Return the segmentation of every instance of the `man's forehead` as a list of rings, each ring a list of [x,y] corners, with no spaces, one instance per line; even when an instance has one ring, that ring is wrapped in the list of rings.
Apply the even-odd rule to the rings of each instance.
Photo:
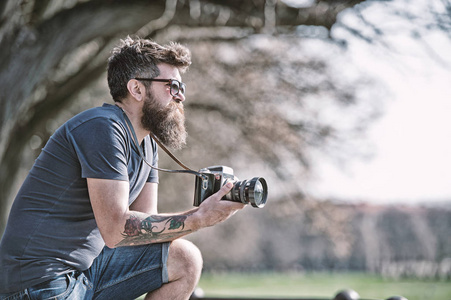
[[[174,66],[164,63],[162,63],[157,65],[160,71],[160,75],[156,78],[178,79],[179,81],[181,78],[181,76],[178,68]]]

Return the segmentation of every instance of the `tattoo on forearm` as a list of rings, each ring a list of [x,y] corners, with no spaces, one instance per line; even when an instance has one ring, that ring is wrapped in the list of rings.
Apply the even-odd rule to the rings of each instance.
[[[123,233],[124,239],[116,245],[118,246],[133,245],[138,245],[147,244],[152,242],[165,241],[181,235],[190,231],[191,230],[183,230],[185,226],[185,221],[188,216],[150,216],[144,219],[141,219],[132,215],[126,222]]]

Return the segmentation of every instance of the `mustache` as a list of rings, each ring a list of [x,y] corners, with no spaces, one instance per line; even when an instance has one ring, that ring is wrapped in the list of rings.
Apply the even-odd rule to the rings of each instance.
[[[183,116],[184,114],[184,106],[180,100],[173,100],[168,104],[169,108],[171,111],[177,109]]]

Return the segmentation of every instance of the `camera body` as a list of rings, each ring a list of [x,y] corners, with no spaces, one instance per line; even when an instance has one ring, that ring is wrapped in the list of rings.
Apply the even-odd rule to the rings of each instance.
[[[203,177],[196,177],[195,185],[194,206],[198,206],[207,198],[221,189],[221,187],[230,181],[234,183],[232,190],[221,199],[247,204],[250,203],[253,207],[260,208],[266,204],[267,194],[267,185],[265,180],[260,177],[255,177],[250,180],[239,181],[237,177],[234,176],[232,168],[225,166],[212,166],[199,170],[199,172]]]
[[[233,173],[233,169],[229,167],[223,166],[213,166],[199,170],[203,177],[204,178],[196,177],[195,181],[195,185],[194,206],[198,206],[207,198],[218,191],[228,180],[236,181]]]

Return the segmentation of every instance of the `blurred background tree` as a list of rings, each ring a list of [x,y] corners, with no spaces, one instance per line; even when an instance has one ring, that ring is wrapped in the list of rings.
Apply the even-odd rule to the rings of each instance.
[[[193,55],[193,65],[184,77],[188,87],[186,110],[189,136],[187,148],[175,154],[194,169],[220,164],[232,166],[240,179],[262,176],[268,180],[271,195],[265,210],[246,209],[225,225],[192,237],[203,245],[207,266],[261,268],[261,261],[271,260],[280,266],[293,266],[293,262],[324,266],[340,257],[345,265],[351,257],[370,266],[374,265],[353,252],[353,244],[364,237],[365,233],[356,236],[350,220],[362,217],[354,211],[309,197],[304,190],[313,165],[312,154],[321,152],[338,161],[371,154],[370,145],[363,138],[368,125],[382,113],[384,90],[377,82],[354,69],[346,55],[347,40],[335,38],[332,32],[338,28],[372,44],[391,49],[390,33],[362,13],[376,1],[291,1],[261,0],[246,1],[184,0],[147,1],[75,0],[54,1],[48,0],[8,1],[0,2],[0,233],[5,226],[8,212],[16,191],[40,150],[57,127],[73,115],[85,109],[111,101],[106,83],[106,61],[112,48],[128,34],[151,38],[161,43],[174,40],[187,44]],[[160,193],[162,211],[179,210],[191,207],[195,180],[191,176],[161,174]],[[410,33],[420,41],[424,31],[439,26],[449,33],[449,15],[441,12],[451,9],[449,2],[443,0],[439,9],[431,4],[435,18],[418,20],[401,7],[391,13],[422,24]],[[178,168],[161,152],[160,167]],[[344,15],[353,18],[355,22],[343,22],[340,18]],[[236,260],[228,255],[231,248],[236,254]],[[286,251],[279,251],[275,239]],[[210,236],[215,235],[216,244],[211,242]],[[318,237],[318,232],[325,234],[328,238]],[[260,251],[248,252],[251,246]]]
[[[223,123],[210,129],[208,125],[198,126],[191,131],[194,141],[196,129],[207,130],[210,136],[217,136],[216,130],[225,125],[240,132],[243,137],[230,139],[230,143],[217,142],[224,147],[215,147],[216,152],[230,153],[240,139],[245,141],[253,156],[265,160],[278,176],[285,177],[285,169],[280,166],[282,147],[296,159],[288,164],[299,162],[304,166],[309,166],[304,150],[307,143],[318,143],[334,135],[332,126],[314,121],[314,116],[307,116],[308,120],[300,120],[301,110],[288,119],[283,117],[283,109],[274,110],[272,104],[283,98],[289,98],[280,105],[301,107],[301,93],[328,93],[342,102],[356,102],[351,92],[338,90],[327,76],[325,63],[320,60],[312,61],[284,56],[289,46],[287,40],[280,50],[271,52],[271,40],[266,40],[267,45],[259,46],[258,39],[240,44],[240,40],[259,34],[275,34],[279,31],[294,32],[298,25],[319,26],[327,31],[335,24],[338,12],[363,1],[316,1],[304,7],[295,8],[276,1],[196,1],[115,1],[3,1],[1,5],[0,50],[0,100],[0,179],[2,226],[17,183],[18,173],[21,166],[28,168],[52,132],[67,118],[86,107],[92,106],[92,99],[109,100],[105,88],[105,64],[110,51],[120,38],[132,34],[167,41],[166,31],[174,32],[173,37],[184,41],[202,39],[196,46],[193,69],[197,77],[189,82],[193,92],[187,96],[195,100],[187,105],[187,111],[193,110],[198,115],[190,120],[191,125],[215,120],[215,113],[221,114]],[[214,51],[219,63],[216,67],[202,60],[213,53],[209,41],[219,49]],[[250,59],[243,59],[233,43],[248,53]],[[228,40],[227,49],[212,41],[219,39]],[[306,79],[315,73],[319,80]],[[233,63],[233,55],[242,60]],[[286,72],[277,80],[277,72]],[[291,52],[296,52],[296,47],[291,47]],[[210,112],[206,119],[203,112]],[[279,66],[280,59],[286,60]]]

